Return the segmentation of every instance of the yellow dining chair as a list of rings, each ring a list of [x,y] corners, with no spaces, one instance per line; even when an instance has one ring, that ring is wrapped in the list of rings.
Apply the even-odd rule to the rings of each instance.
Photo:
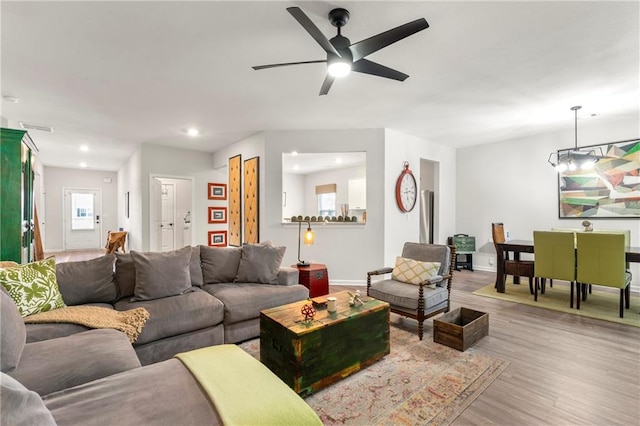
[[[577,304],[577,309],[580,309],[580,290],[581,284],[590,284],[618,288],[620,292],[619,314],[622,319],[625,308],[629,310],[631,273],[626,270],[625,247],[625,235],[621,233],[585,233],[577,233],[577,283],[578,281],[576,298]]]
[[[541,293],[545,294],[544,283],[544,279],[557,279],[571,282],[570,299],[570,307],[573,308],[574,287],[576,275],[576,256],[574,242],[574,234],[567,232],[539,231],[534,231],[534,245],[535,263],[534,267],[535,271],[534,300],[537,301],[538,295],[538,289],[541,280]]]

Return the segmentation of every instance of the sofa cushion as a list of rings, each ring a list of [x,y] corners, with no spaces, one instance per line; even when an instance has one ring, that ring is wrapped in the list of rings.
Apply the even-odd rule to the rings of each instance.
[[[48,395],[42,399],[60,425],[205,425],[214,426],[222,424],[217,417],[214,406],[205,395],[195,378],[177,358],[143,367],[124,373],[111,376],[67,390]]]
[[[0,407],[2,407],[2,425],[40,425],[45,426],[50,425],[55,426],[56,424],[53,417],[41,398],[37,393],[29,390],[17,380],[4,373],[0,373]]]
[[[202,288],[224,303],[224,324],[230,324],[250,319],[259,318],[261,310],[267,309],[282,305],[299,301],[308,298],[309,294],[308,289],[304,286],[299,284],[288,286],[254,284],[250,283],[241,285],[230,283],[222,284],[206,285]]]
[[[200,252],[204,284],[227,283],[232,282],[237,274],[240,262],[242,250],[240,247],[216,247],[200,246]]]
[[[432,277],[437,275],[441,265],[441,262],[423,262],[412,259],[401,257],[396,257],[396,262],[392,272],[392,279],[405,283],[418,285]]]
[[[142,252],[132,251],[131,253],[135,267],[135,281],[133,301],[150,300],[178,295],[192,290],[189,268],[191,253],[191,247],[184,248],[168,252]]]
[[[69,336],[32,343],[26,345],[17,369],[9,373],[29,389],[44,395],[134,368],[140,367],[140,363],[135,352],[126,335],[119,331],[111,329],[95,329]]]
[[[5,291],[0,291],[0,323],[1,327],[0,338],[0,370],[3,372],[9,372],[16,368],[18,364],[25,345],[26,337],[26,331],[24,322],[17,307],[10,296]]]
[[[127,298],[133,296],[135,285],[135,267],[131,253],[123,254],[116,252],[115,254],[116,258],[115,275],[118,294],[118,299]]]
[[[28,264],[0,269],[0,283],[5,287],[9,294],[16,304],[22,317],[36,313],[64,307],[65,304],[57,284],[56,277],[55,258],[50,258],[45,260],[33,262]]]
[[[189,268],[191,283],[194,286],[200,287],[204,284],[203,279],[203,274],[201,265],[200,246],[191,246],[191,255],[190,259]]]
[[[176,296],[146,301],[131,301],[123,299],[115,303],[114,308],[121,311],[143,306],[149,312],[150,316],[137,340],[133,346],[137,346],[164,338],[214,326],[222,322],[224,311],[222,302],[204,291],[196,287],[192,287],[194,291]]]
[[[77,305],[91,303],[111,303],[115,301],[117,297],[117,288],[114,281],[114,268],[115,256],[111,253],[91,260],[59,263],[56,266],[56,276],[59,288],[66,305]]]
[[[242,248],[242,253],[237,273],[234,282],[239,283],[249,283],[278,284],[278,271],[287,247],[273,247],[268,245],[258,244],[245,244]]]

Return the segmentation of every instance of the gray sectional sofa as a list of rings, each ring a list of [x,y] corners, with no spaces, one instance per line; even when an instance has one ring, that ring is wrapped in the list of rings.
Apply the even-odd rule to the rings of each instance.
[[[143,306],[150,315],[140,335],[133,345],[142,365],[149,364],[169,359],[177,353],[207,346],[239,342],[259,336],[259,316],[261,310],[306,299],[309,290],[298,283],[298,269],[280,266],[285,247],[273,247],[269,242],[226,248],[200,246],[188,247],[168,253],[147,253],[109,254],[88,261],[61,263],[56,265],[56,278],[65,303],[69,306],[89,304],[124,311]],[[27,324],[27,342],[31,343],[70,335],[88,330],[85,326],[66,323]]]
[[[218,345],[187,352],[175,358],[142,367],[125,333],[110,329],[96,329],[27,344],[25,324],[17,307],[9,295],[3,289],[0,293],[0,424],[33,426],[68,425],[80,426],[93,425],[166,425],[281,424],[322,425],[320,419],[306,403],[266,367],[235,345]]]

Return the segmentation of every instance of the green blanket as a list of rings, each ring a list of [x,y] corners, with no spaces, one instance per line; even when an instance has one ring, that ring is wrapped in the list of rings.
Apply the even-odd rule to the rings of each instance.
[[[208,347],[176,355],[199,382],[214,405],[223,423],[228,425],[323,425],[318,416],[300,397],[265,366],[235,345],[228,344]]]

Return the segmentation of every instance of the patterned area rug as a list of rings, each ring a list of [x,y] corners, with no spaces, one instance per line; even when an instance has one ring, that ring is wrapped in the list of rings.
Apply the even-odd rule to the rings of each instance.
[[[480,353],[471,348],[464,353],[433,342],[430,335],[426,334],[423,341],[419,341],[417,335],[391,325],[391,353],[375,364],[305,398],[306,402],[316,411],[325,424],[374,425],[448,425],[496,379],[509,363]],[[239,345],[254,357],[259,358],[259,338]]]

